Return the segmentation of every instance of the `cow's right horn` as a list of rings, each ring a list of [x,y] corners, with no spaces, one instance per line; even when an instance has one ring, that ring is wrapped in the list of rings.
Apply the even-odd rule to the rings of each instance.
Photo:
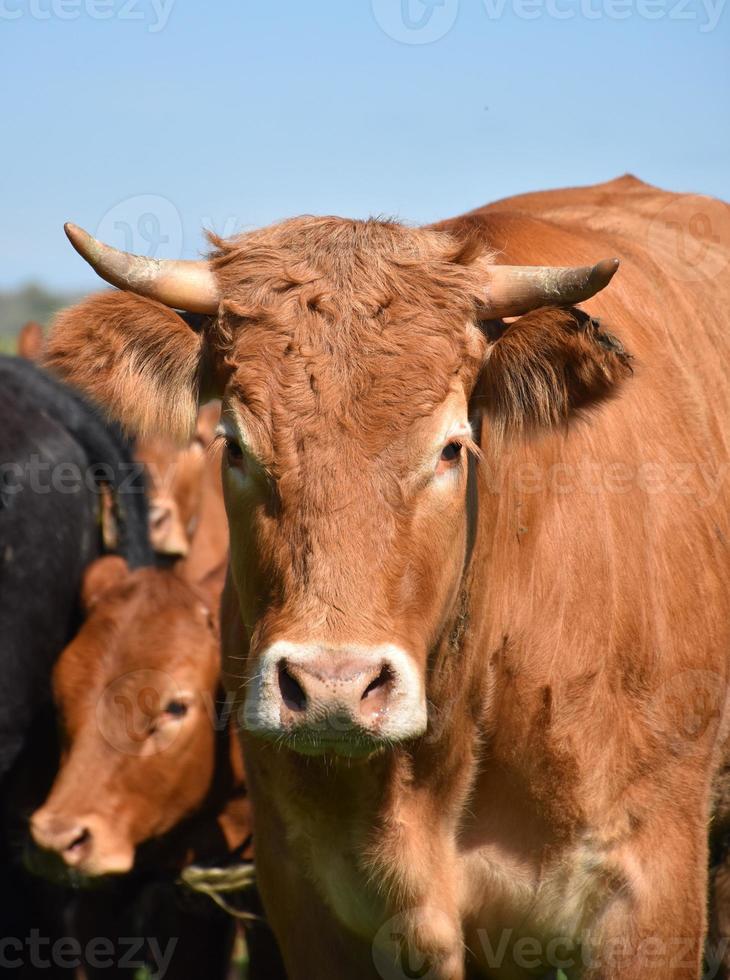
[[[542,306],[566,306],[585,301],[607,286],[619,266],[619,260],[615,258],[601,261],[594,266],[576,267],[552,267],[492,265],[489,270],[490,277],[481,313],[485,319],[520,315]]]
[[[65,223],[64,230],[71,243],[78,253],[92,266],[99,276],[112,285],[159,301],[170,307],[196,313],[211,314],[217,312],[219,301],[219,291],[211,269],[205,260],[159,260],[132,254],[114,248],[99,241],[79,227],[71,223]]]

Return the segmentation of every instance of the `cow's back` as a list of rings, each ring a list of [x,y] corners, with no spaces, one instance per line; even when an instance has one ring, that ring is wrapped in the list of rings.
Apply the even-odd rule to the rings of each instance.
[[[730,209],[720,201],[661,192],[629,177],[600,186],[522,196],[499,202],[441,226],[479,232],[505,264],[582,265],[615,255],[622,265],[610,287],[582,306],[632,354],[633,375],[617,396],[564,429],[494,445],[487,419],[482,437],[485,460],[474,590],[482,627],[475,642],[489,671],[495,755],[508,765],[528,765],[532,787],[541,795],[554,826],[587,820],[625,826],[628,799],[636,814],[649,805],[636,772],[665,764],[669,744],[687,761],[715,751],[715,734],[723,720],[730,630],[730,391],[727,381],[730,341]],[[684,727],[688,706],[701,700],[696,730]]]

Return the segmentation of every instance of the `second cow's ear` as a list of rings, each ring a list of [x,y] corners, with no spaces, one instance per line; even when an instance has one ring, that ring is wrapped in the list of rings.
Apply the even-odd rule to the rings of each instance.
[[[117,587],[129,576],[130,572],[126,561],[118,556],[105,556],[95,561],[89,566],[84,574],[81,593],[82,605],[87,613],[104,594]]]
[[[44,362],[47,367],[86,393],[135,435],[164,432],[179,442],[186,442],[194,432],[203,371],[203,336],[174,311],[156,301],[123,291],[115,290],[95,294],[58,315],[49,338]]]
[[[630,356],[617,339],[579,309],[543,308],[524,315],[510,324],[491,324],[488,332],[489,342],[484,365],[474,393],[474,407],[482,409],[492,421],[497,431],[507,435],[544,429],[564,424],[581,411],[612,396],[631,373]]]

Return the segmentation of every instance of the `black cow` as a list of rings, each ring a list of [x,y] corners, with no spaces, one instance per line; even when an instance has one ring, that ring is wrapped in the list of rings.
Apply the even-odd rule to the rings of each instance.
[[[54,724],[51,706],[50,678],[53,661],[75,633],[80,621],[79,590],[84,568],[105,550],[103,529],[115,529],[116,549],[132,567],[153,562],[148,540],[146,503],[141,472],[122,433],[79,395],[26,360],[0,356],[0,937],[26,935],[29,919],[28,903],[32,902],[32,921],[37,922],[37,894],[24,903],[28,885],[19,864],[16,842],[23,816],[17,804],[29,779],[43,780],[44,773],[27,771],[24,760],[34,739],[47,746],[49,777],[55,767]]]
[[[53,660],[72,636],[79,621],[77,598],[83,569],[101,552],[102,483],[108,486],[114,504],[119,551],[132,566],[151,563],[143,482],[127,442],[85,399],[28,362],[4,356],[0,360],[0,779],[5,775],[22,747],[25,732],[40,706],[49,700],[48,681]]]

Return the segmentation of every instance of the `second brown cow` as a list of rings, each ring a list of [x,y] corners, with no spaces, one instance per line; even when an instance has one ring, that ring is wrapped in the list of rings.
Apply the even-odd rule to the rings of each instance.
[[[158,971],[165,954],[168,979],[225,976],[234,934],[233,921],[219,911],[206,896],[180,896],[180,886],[170,887],[184,866],[234,863],[252,858],[251,819],[240,753],[221,698],[219,639],[215,612],[223,567],[195,588],[174,571],[146,568],[130,571],[122,559],[107,556],[91,565],[84,580],[85,624],[58,660],[54,673],[54,694],[64,735],[61,765],[47,799],[31,817],[31,833],[40,850],[31,857],[36,870],[54,876],[68,871],[76,882],[102,881],[102,887],[80,892],[73,909],[77,938],[131,934],[135,905],[146,909],[145,935],[155,936],[152,964]],[[264,926],[248,935],[254,976],[277,977],[276,952]],[[255,895],[243,900],[246,907],[257,908]],[[150,916],[150,893],[156,895]],[[96,975],[87,963],[86,976]],[[160,881],[168,885],[160,897]]]

